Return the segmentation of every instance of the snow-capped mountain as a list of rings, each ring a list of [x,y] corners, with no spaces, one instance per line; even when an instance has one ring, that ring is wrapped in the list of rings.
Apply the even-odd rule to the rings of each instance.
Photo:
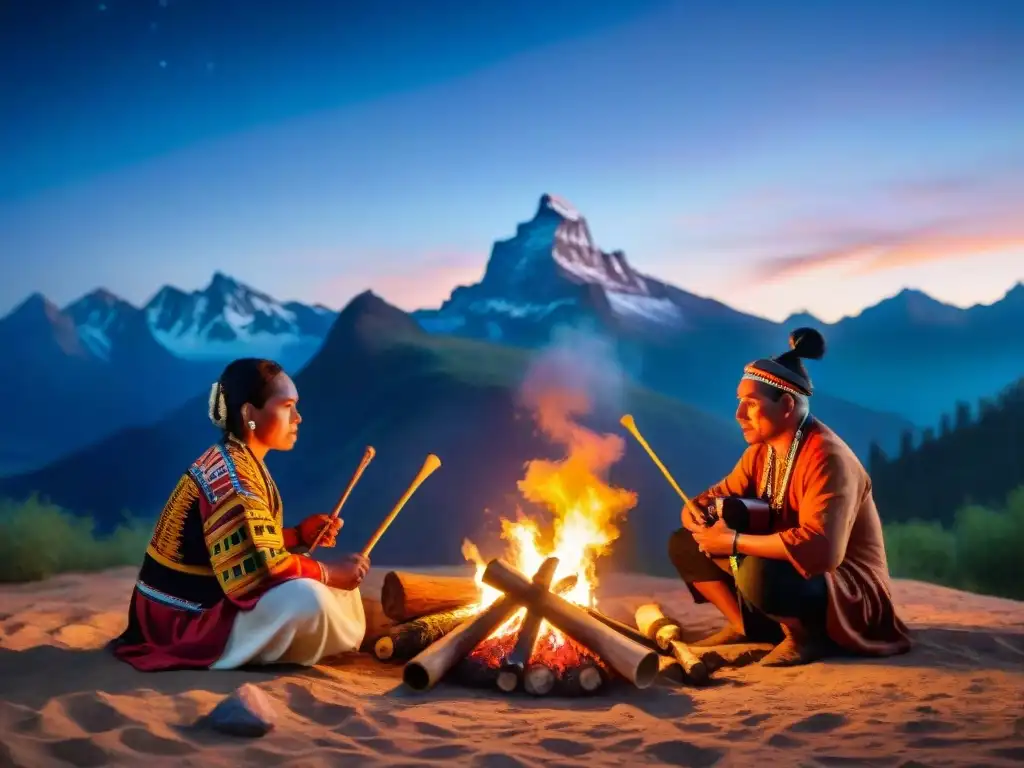
[[[749,329],[759,325],[762,331],[772,324],[735,311],[717,301],[692,295],[635,271],[622,250],[604,251],[595,243],[587,220],[568,201],[551,194],[543,194],[533,219],[518,225],[514,237],[494,243],[483,279],[478,284],[458,287],[439,309],[422,309],[413,314],[426,330],[524,344],[545,343],[553,326],[566,323],[594,323],[617,332],[656,336],[674,335],[694,328],[702,319],[731,320]]]
[[[309,306],[296,302],[282,303],[217,271],[205,289],[188,293],[171,286],[163,287],[143,309],[147,323],[154,337],[166,348],[184,359],[225,361],[242,356],[263,356],[278,359],[288,367],[302,366],[318,348],[336,315],[334,311],[318,305]]]
[[[0,474],[37,466],[120,429],[149,423],[208,387],[226,362],[239,356],[270,356],[295,372],[317,351],[336,314],[324,307],[279,302],[218,273],[204,290],[188,293],[165,287],[142,309],[104,289],[96,289],[61,309],[40,294],[34,294],[0,320],[0,344],[6,352],[0,359],[0,397],[11,411],[0,446]]]

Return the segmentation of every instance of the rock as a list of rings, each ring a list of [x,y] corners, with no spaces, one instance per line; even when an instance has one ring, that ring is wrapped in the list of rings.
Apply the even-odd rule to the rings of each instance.
[[[220,702],[206,717],[207,724],[214,730],[230,735],[248,737],[260,737],[272,730],[276,723],[276,714],[269,698],[262,690],[252,684],[244,684]]]

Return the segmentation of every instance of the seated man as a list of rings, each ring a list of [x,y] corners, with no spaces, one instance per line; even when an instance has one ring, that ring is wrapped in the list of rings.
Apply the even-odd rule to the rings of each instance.
[[[791,351],[748,364],[738,387],[737,421],[749,446],[729,476],[699,496],[682,511],[683,528],[672,534],[668,556],[698,603],[712,602],[728,620],[727,627],[693,645],[706,646],[740,642],[780,642],[762,662],[775,667],[809,663],[832,649],[855,654],[885,656],[906,652],[910,646],[908,629],[898,617],[893,604],[881,523],[872,495],[871,479],[851,449],[830,429],[808,413],[812,384],[800,358],[821,359],[826,347],[819,332],[804,328],[790,334]],[[760,516],[756,504],[738,505],[749,512],[736,531],[720,515],[712,525],[706,511],[716,498],[762,499]]]
[[[358,587],[370,564],[361,555],[351,555],[343,563],[327,565],[289,550],[308,545],[326,528],[321,544],[332,547],[341,521],[315,514],[295,528],[284,528],[282,498],[263,460],[269,450],[290,450],[295,444],[301,419],[297,410],[298,394],[291,379],[272,361],[245,358],[230,363],[211,391],[209,417],[223,432],[222,438],[199,457],[182,475],[159,518],[142,563],[130,603],[127,628],[112,644],[115,655],[143,672],[186,668],[231,669],[250,664],[290,663],[311,666],[323,658],[359,648],[365,632],[365,616]]]

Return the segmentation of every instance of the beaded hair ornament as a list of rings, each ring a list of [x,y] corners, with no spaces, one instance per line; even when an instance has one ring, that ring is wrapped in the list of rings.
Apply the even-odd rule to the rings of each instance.
[[[215,382],[211,387],[209,397],[208,415],[211,422],[217,427],[222,429],[226,428],[227,418],[227,406],[222,387],[220,382]]]

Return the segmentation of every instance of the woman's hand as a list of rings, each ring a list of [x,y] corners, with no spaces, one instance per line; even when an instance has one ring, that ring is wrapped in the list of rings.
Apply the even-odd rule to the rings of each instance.
[[[370,559],[360,554],[350,554],[343,561],[338,563],[326,564],[328,572],[328,587],[349,591],[359,586],[369,569],[370,565]]]
[[[692,535],[700,550],[708,557],[718,557],[731,556],[736,531],[729,528],[721,518],[713,526],[704,528],[698,531],[694,531]]]
[[[343,525],[343,521],[339,518],[334,518],[326,514],[314,514],[304,519],[297,528],[298,536],[302,545],[308,548],[316,539],[320,532],[326,529],[317,546],[322,547],[335,547],[337,535]]]

